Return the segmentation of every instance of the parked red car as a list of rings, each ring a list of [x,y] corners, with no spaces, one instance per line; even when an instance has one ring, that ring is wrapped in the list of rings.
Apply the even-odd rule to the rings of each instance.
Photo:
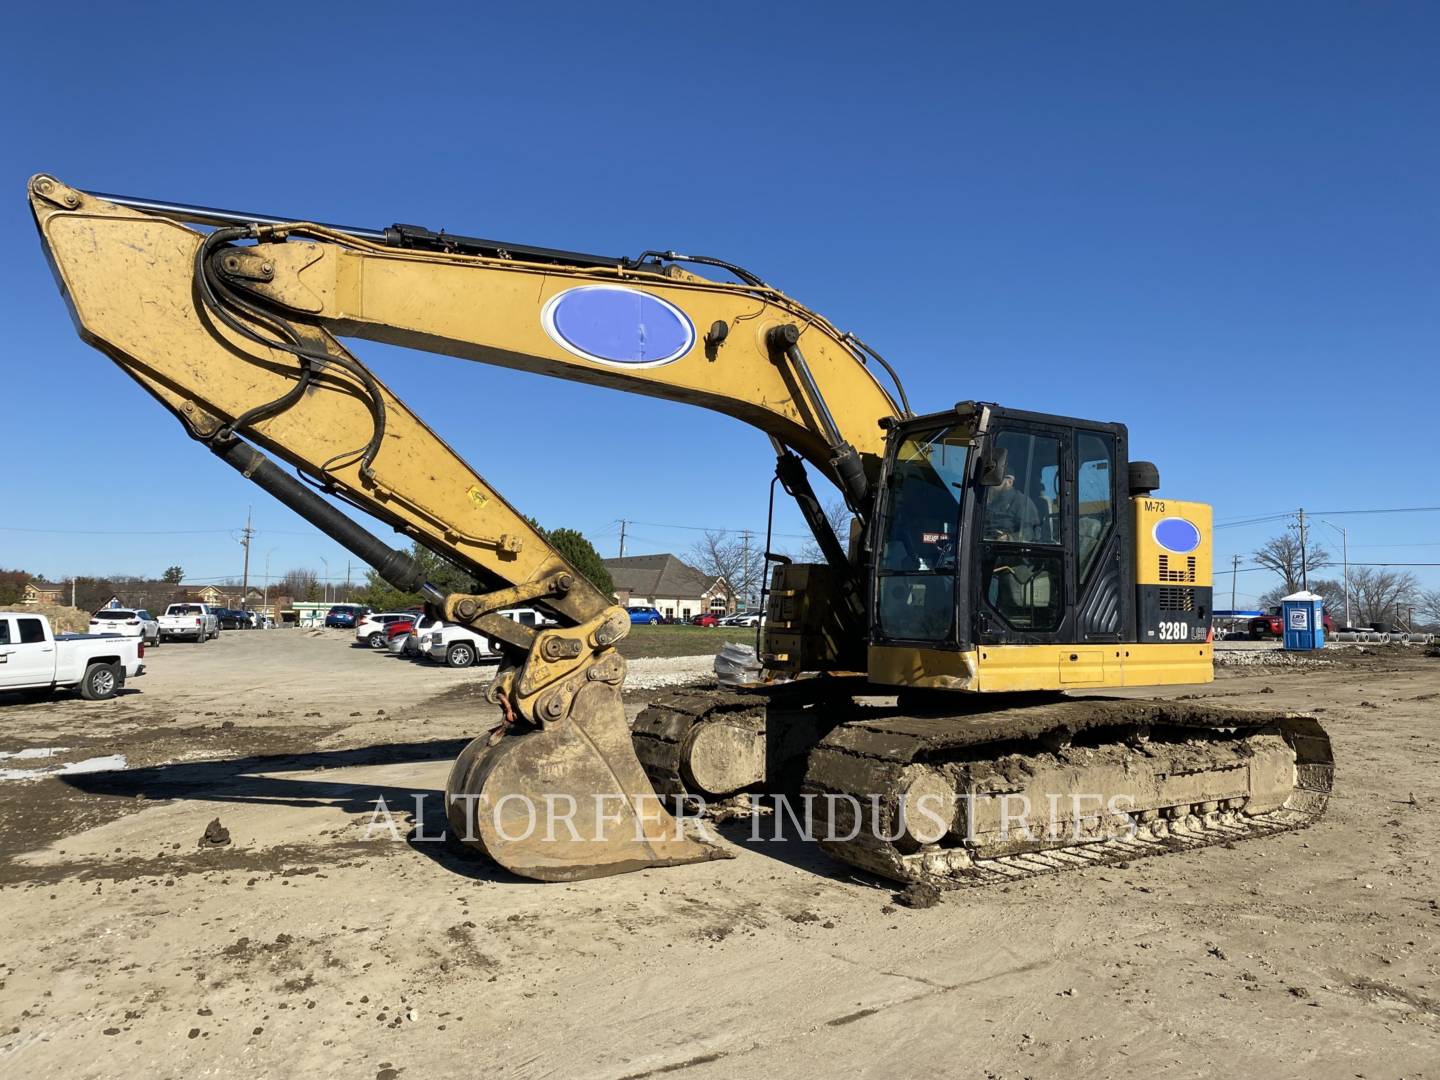
[[[414,620],[398,620],[390,623],[386,628],[385,635],[387,642],[402,634],[407,634],[413,632],[414,628]]]
[[[718,622],[718,617],[710,613],[703,613],[693,617],[691,620],[692,625],[708,627],[714,627]]]
[[[1271,607],[1266,614],[1251,619],[1248,625],[1249,636],[1253,640],[1283,637],[1284,630],[1281,609],[1277,607]],[[1328,635],[1333,633],[1335,628],[1330,615],[1327,611],[1322,613],[1324,632]]]

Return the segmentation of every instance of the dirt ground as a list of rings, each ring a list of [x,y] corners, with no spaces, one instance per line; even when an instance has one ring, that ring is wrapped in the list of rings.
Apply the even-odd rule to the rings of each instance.
[[[737,859],[567,885],[527,883],[409,832],[416,793],[427,796],[420,835],[438,830],[448,761],[492,716],[478,695],[486,673],[423,666],[349,647],[343,635],[232,632],[207,645],[172,644],[149,652],[151,671],[114,702],[0,703],[0,1073],[40,1077],[556,1077],[913,1076],[1006,1077],[1236,1076],[1382,1078],[1440,1076],[1440,661],[1411,648],[1331,649],[1320,667],[1222,666],[1214,686],[1177,689],[1247,706],[1311,711],[1331,730],[1338,764],[1335,796],[1321,825],[1281,837],[952,894],[925,911],[896,906],[886,883],[857,874],[802,843],[751,843],[746,825],[725,831]],[[105,758],[124,756],[121,770],[23,776]],[[379,797],[405,814],[394,837],[373,817]],[[216,817],[232,842],[200,843]]]

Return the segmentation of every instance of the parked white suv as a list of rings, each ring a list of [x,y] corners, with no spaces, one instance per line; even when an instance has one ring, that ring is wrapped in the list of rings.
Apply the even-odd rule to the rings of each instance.
[[[160,632],[158,620],[147,611],[140,609],[105,608],[96,612],[89,621],[91,634],[113,634],[126,637],[137,637],[151,645],[159,645]]]
[[[453,624],[446,624],[424,633],[420,646],[421,654],[434,661],[444,663],[451,667],[468,667],[480,660],[500,656],[499,650],[490,638],[466,627]],[[556,621],[531,608],[504,609],[497,613],[525,625],[537,627],[557,625]]]
[[[416,617],[416,612],[405,612],[371,613],[365,615],[355,627],[355,642],[377,649],[383,649],[387,644],[386,632],[390,624],[399,621],[410,621]]]
[[[42,615],[0,611],[0,691],[24,691],[44,695],[57,688],[75,688],[86,700],[102,700],[115,696],[128,678],[144,675],[144,642],[139,638],[67,634],[55,636],[46,617]]]
[[[169,605],[159,620],[159,634],[162,641],[181,638],[202,643],[212,638],[218,638],[220,630],[216,609],[205,603],[175,603]]]

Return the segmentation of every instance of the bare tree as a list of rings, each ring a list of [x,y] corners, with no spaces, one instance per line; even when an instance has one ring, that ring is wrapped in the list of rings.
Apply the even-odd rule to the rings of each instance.
[[[1415,608],[1418,614],[1432,624],[1440,624],[1440,589],[1430,589],[1422,592],[1416,597]]]
[[[1332,559],[1328,551],[1318,543],[1307,543],[1302,566],[1302,553],[1298,536],[1288,531],[1271,538],[1252,554],[1257,563],[1275,573],[1281,578],[1284,591],[1283,596],[1302,590],[1307,570],[1311,572],[1331,564]]]
[[[1344,587],[1339,580],[1311,578],[1309,590],[1322,597],[1325,611],[1330,614],[1338,626],[1344,617],[1345,608]],[[1295,589],[1288,590],[1281,586],[1277,586],[1259,597],[1258,606],[1262,611],[1279,607],[1283,598]]]
[[[724,530],[707,530],[689,550],[689,562],[707,576],[722,578],[747,606],[757,603],[764,570],[763,538],[754,534],[739,534]]]
[[[292,568],[285,573],[276,587],[279,595],[288,596],[296,600],[310,600],[312,592],[318,594],[319,577],[315,570],[308,568]]]
[[[1350,571],[1351,596],[1357,622],[1363,624],[1408,624],[1411,608],[1421,608],[1419,583],[1414,574],[1378,567],[1352,567]]]
[[[825,515],[840,544],[842,549],[848,550],[851,525],[853,515],[843,500],[836,499],[825,504]],[[800,553],[800,561],[820,563],[825,562],[825,557],[818,543],[812,538],[805,541]]]

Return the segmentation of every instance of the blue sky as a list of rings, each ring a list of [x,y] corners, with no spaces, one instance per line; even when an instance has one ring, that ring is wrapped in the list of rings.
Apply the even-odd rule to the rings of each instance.
[[[9,17],[0,203],[5,465],[0,472],[0,564],[47,574],[160,571],[177,562],[199,580],[239,575],[241,550],[232,535],[254,504],[253,573],[304,565],[341,575],[348,555],[194,446],[171,418],[74,333],[39,251],[22,190],[30,173],[47,170],[75,186],[372,226],[401,221],[524,242],[619,254],[670,248],[720,256],[747,266],[873,344],[901,369],[916,407],[939,408],[964,397],[1129,423],[1134,455],[1158,461],[1167,494],[1212,502],[1221,523],[1281,512],[1440,505],[1436,451],[1440,133],[1440,7],[1429,3],[1203,3],[533,6],[523,14],[485,5],[325,5],[147,5],[97,18],[21,6]],[[578,527],[613,555],[617,520],[763,529],[772,458],[763,435],[703,410],[359,342],[358,353],[516,504],[546,525]],[[1440,562],[1440,513],[1346,517],[1353,560]],[[685,550],[693,532],[636,524],[629,551]],[[1248,551],[1278,527],[1274,521],[1218,533],[1217,562]],[[1270,586],[1265,574],[1243,574],[1240,599]]]

